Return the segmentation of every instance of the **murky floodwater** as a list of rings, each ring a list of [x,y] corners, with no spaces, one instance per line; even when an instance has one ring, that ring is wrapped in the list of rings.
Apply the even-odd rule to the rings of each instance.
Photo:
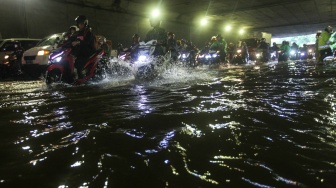
[[[226,66],[219,69],[200,68],[193,70],[176,68],[165,72],[154,81],[138,81],[131,77],[113,77],[98,83],[75,87],[64,85],[55,85],[49,88],[41,81],[0,81],[0,136],[1,142],[0,187],[156,187],[279,187],[336,187],[336,66],[330,65],[317,66],[313,63],[299,62],[239,66]]]

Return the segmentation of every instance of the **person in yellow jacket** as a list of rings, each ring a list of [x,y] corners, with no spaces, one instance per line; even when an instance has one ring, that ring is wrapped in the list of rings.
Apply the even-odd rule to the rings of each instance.
[[[325,57],[333,55],[330,47],[332,43],[329,40],[332,33],[333,29],[331,26],[327,26],[323,32],[321,34],[318,40],[318,49],[320,54],[318,63],[319,62],[321,63]]]

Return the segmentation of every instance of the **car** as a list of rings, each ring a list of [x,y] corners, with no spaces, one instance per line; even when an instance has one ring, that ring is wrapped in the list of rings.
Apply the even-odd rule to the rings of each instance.
[[[8,39],[0,39],[0,64],[3,64],[5,56],[14,52],[15,48],[14,46],[19,43],[20,43],[21,47],[23,50],[27,50],[37,45],[37,43],[42,39],[24,38],[10,38]]]
[[[48,61],[49,55],[51,50],[55,48],[55,46],[56,42],[62,40],[64,35],[64,33],[57,33],[55,34],[49,35],[45,37],[34,47],[24,52],[23,56],[22,57],[22,62],[23,72],[26,73],[32,77],[38,78],[41,74],[45,72],[48,65]]]

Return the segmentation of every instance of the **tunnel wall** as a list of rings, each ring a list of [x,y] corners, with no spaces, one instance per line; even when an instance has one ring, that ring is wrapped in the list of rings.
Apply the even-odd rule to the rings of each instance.
[[[33,38],[42,38],[47,35],[66,31],[70,26],[75,24],[74,20],[76,16],[83,14],[87,16],[89,20],[89,25],[93,28],[93,32],[104,36],[113,41],[113,47],[115,47],[117,42],[119,42],[127,46],[131,44],[131,38],[134,33],[138,33],[144,40],[145,35],[150,28],[148,18],[136,16],[130,14],[114,12],[90,7],[84,7],[77,5],[48,0],[0,0],[0,32],[2,38],[28,37]],[[176,39],[180,39],[184,38],[192,41],[196,46],[201,47],[214,35],[221,32],[215,27],[203,29],[193,26],[171,21],[163,21],[161,25],[167,31],[173,31],[176,35]]]

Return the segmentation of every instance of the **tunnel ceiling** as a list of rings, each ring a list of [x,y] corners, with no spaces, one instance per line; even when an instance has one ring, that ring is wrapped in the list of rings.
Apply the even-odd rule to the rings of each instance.
[[[237,28],[244,27],[251,31],[257,31],[270,32],[275,37],[280,37],[291,36],[315,33],[318,30],[323,30],[327,25],[336,26],[336,0],[160,0],[120,0],[120,8],[113,3],[117,0],[56,0],[66,3],[77,4],[81,6],[88,6],[111,11],[148,17],[151,10],[156,6],[160,5],[163,14],[165,15],[163,21],[167,20],[187,24],[196,24],[201,17],[206,15],[209,21],[219,27],[224,27],[225,24],[230,23],[233,28]]]

